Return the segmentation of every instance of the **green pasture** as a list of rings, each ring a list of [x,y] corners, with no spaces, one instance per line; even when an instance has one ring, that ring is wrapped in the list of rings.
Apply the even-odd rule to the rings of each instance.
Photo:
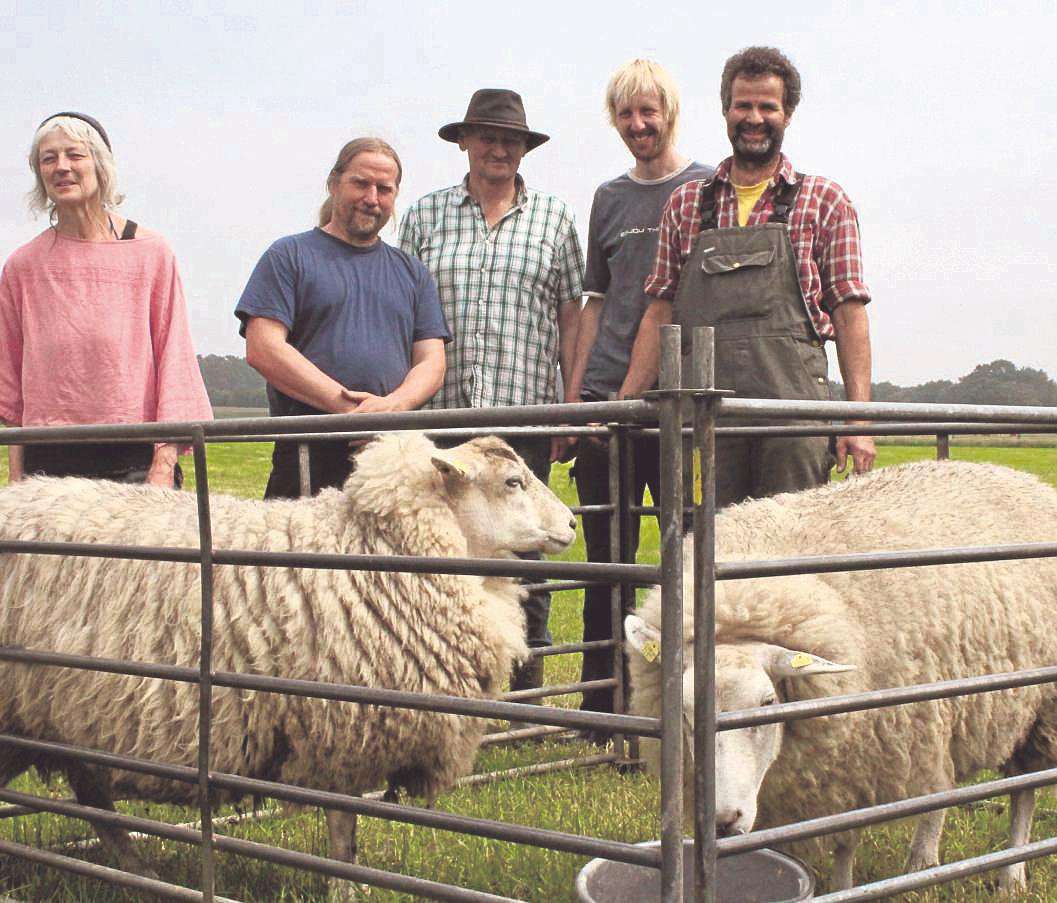
[[[658,837],[659,784],[641,772],[621,773],[610,767],[579,768],[453,791],[437,801],[440,810],[632,842]],[[585,858],[370,819],[360,819],[360,863],[536,902],[574,900],[573,883]],[[219,856],[217,893],[243,900],[319,900],[325,897],[323,878],[232,856]],[[18,900],[124,901],[136,896],[90,880],[69,877],[8,858],[0,872],[0,892]],[[220,827],[222,832],[326,856],[326,825],[317,810],[287,816],[269,808],[262,817]],[[210,490],[259,497],[267,477],[269,447],[248,443],[225,443],[208,446]],[[947,861],[1002,848],[1009,816],[1002,799],[988,806],[953,811],[942,848]],[[0,821],[0,838],[62,851],[113,866],[98,848],[82,853],[66,846],[95,836],[83,823],[40,815]],[[903,822],[869,831],[858,856],[857,882],[876,880],[901,871],[913,825]],[[952,458],[999,463],[1029,471],[1057,486],[1057,450],[1048,447],[955,445]],[[595,749],[577,741],[551,741],[512,748],[488,749],[479,757],[476,770],[494,770],[591,754]],[[164,880],[194,886],[199,882],[197,850],[178,844],[154,839],[145,841],[144,855]],[[580,639],[579,593],[558,593],[553,602],[551,628],[557,643]],[[905,898],[909,900],[990,900],[994,895],[992,877],[988,876]],[[1046,859],[1029,864],[1031,891],[1020,899],[1039,901],[1057,900],[1057,868]],[[878,467],[933,457],[935,451],[926,445],[880,445]],[[547,658],[547,683],[564,683],[579,679],[579,656]],[[1057,799],[1044,794],[1035,823],[1035,839],[1057,834]],[[121,807],[125,811],[173,821],[195,821],[195,811],[136,804]],[[639,560],[656,561],[659,550],[655,521],[645,519]],[[554,468],[550,484],[569,504],[576,504],[575,491],[565,465]],[[61,797],[70,793],[59,781],[47,786],[26,775],[14,787]],[[364,900],[396,900],[404,897],[365,887],[356,892]],[[830,864],[822,857],[812,863],[824,889]],[[584,553],[581,539],[562,557],[582,561]],[[190,458],[184,458],[188,489],[195,485]],[[0,481],[6,482],[6,455],[0,455]],[[557,699],[555,704],[576,706],[578,696]]]

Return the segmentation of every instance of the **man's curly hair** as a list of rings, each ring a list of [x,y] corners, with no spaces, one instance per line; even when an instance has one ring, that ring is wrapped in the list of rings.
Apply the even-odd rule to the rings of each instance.
[[[720,87],[722,110],[725,114],[732,104],[732,85],[736,76],[741,75],[748,78],[757,78],[769,75],[775,75],[781,78],[784,86],[783,105],[786,115],[791,115],[801,99],[801,80],[799,72],[790,60],[776,48],[760,46],[754,46],[743,49],[728,59],[723,70]]]

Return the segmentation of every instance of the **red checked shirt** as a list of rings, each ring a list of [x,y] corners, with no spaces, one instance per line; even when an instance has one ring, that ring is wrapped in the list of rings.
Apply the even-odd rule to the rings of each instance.
[[[818,332],[823,339],[833,339],[834,330],[829,313],[841,302],[852,300],[868,303],[871,296],[863,279],[858,218],[852,203],[839,185],[822,177],[805,175],[789,220],[789,235],[798,265],[799,283]],[[674,301],[682,267],[701,228],[700,197],[705,180],[693,180],[673,191],[662,215],[657,256],[654,267],[645,284],[646,294],[665,300]],[[738,204],[735,190],[730,178],[731,158],[727,158],[718,167],[714,177],[717,228],[737,227]],[[778,182],[794,183],[797,176],[787,157],[782,153],[778,170],[751,213],[747,223],[749,227],[765,224],[771,217]]]

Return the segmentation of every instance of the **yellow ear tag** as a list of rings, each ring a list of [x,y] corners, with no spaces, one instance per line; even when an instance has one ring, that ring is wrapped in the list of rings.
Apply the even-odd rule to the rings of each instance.
[[[448,461],[453,470],[460,476],[465,478],[467,476],[467,472],[464,466],[459,463],[455,461]]]
[[[693,503],[701,506],[703,498],[703,488],[702,469],[701,450],[696,447],[693,452],[692,466],[693,476],[693,483],[692,487],[693,497]]]
[[[790,666],[794,669],[800,669],[809,666],[814,662],[814,658],[808,654],[803,652],[799,652],[790,659]]]
[[[643,643],[641,650],[641,654],[647,662],[652,663],[659,657],[660,649],[658,642],[655,640],[648,640]]]

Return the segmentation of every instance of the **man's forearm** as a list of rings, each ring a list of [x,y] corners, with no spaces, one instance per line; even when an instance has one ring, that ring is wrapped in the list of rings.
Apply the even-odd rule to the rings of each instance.
[[[655,385],[659,368],[659,328],[670,323],[672,318],[672,305],[670,301],[655,298],[647,309],[640,323],[633,346],[628,371],[619,393],[620,399],[640,397]]]
[[[405,378],[400,385],[387,396],[394,402],[397,410],[414,410],[419,408],[432,398],[443,384],[445,369],[445,358],[444,345],[442,339],[431,339],[415,343],[412,356],[412,365]]]
[[[346,413],[356,406],[343,396],[341,384],[326,374],[285,341],[285,333],[279,340],[271,329],[254,330],[258,321],[252,320],[247,331],[247,362],[255,369],[273,386],[288,396],[319,410],[335,413]]]
[[[584,376],[590,354],[595,342],[604,299],[592,296],[587,298],[586,304],[580,312],[579,323],[571,372],[565,384],[565,402],[578,402],[580,399]]]
[[[871,396],[872,359],[868,317],[864,303],[846,300],[833,311],[833,319],[838,363],[845,389],[845,396],[848,401],[869,401]]]
[[[561,304],[558,311],[559,347],[559,361],[566,400],[569,396],[569,385],[573,380],[576,352],[581,315],[580,298],[575,298]]]

